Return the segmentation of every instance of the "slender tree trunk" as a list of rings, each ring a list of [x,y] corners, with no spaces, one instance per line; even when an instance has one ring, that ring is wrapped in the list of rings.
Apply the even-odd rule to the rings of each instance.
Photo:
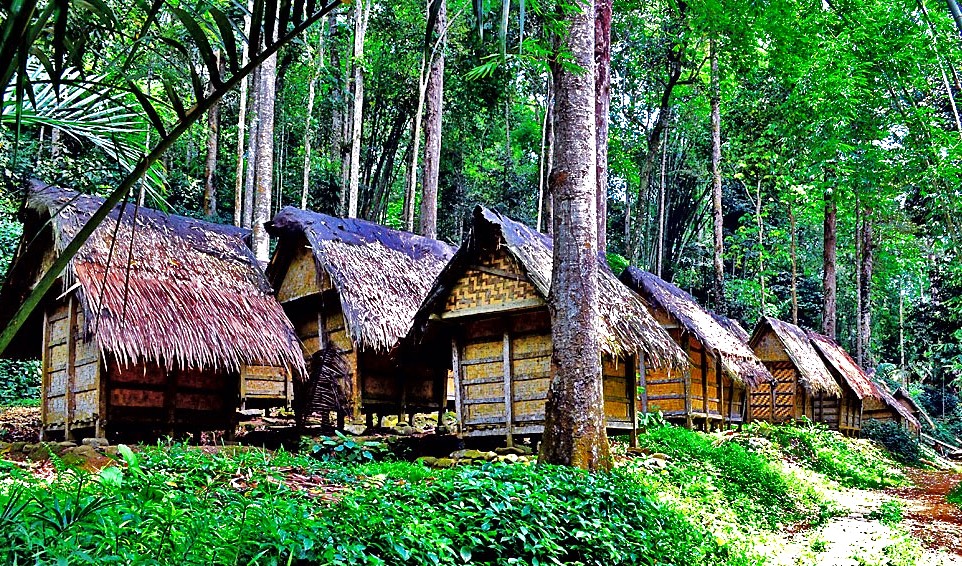
[[[204,214],[208,217],[215,217],[217,213],[217,194],[215,182],[218,149],[220,117],[220,103],[218,102],[211,106],[208,112],[208,126],[207,151],[205,164],[204,185]],[[225,68],[224,59],[220,51],[216,51],[214,55],[220,73],[223,74]],[[211,90],[213,87],[213,81],[211,81]]]
[[[318,50],[316,59],[315,68],[310,80],[308,90],[308,100],[304,139],[304,155],[301,202],[301,209],[307,209],[308,200],[310,185],[312,138],[311,126],[312,122],[314,105],[316,94],[316,84],[319,78],[320,71],[324,66],[324,32],[321,30],[318,45]]]
[[[859,315],[862,350],[862,358],[861,363],[868,367],[875,366],[871,345],[872,331],[872,287],[874,252],[873,231],[873,207],[865,206],[862,211],[861,248],[860,281],[860,311]]]
[[[756,220],[757,224],[759,264],[760,298],[760,316],[766,316],[766,288],[764,256],[765,249],[764,244],[764,224],[762,214],[762,196],[761,192],[762,184],[762,180],[758,179],[756,186]]]
[[[899,341],[900,363],[899,367],[903,370],[903,376],[907,379],[907,372],[904,371],[906,368],[904,321],[905,323],[904,308],[904,298],[905,294],[900,281],[899,296]],[[907,386],[908,382],[903,382],[903,386]]]
[[[275,53],[261,64],[258,84],[258,123],[256,163],[256,189],[252,229],[252,239],[255,256],[260,262],[265,263],[269,260],[269,238],[264,225],[270,218],[272,194],[274,147],[274,129],[276,86],[276,72],[277,58]]]
[[[244,226],[244,210],[245,202],[244,198],[245,184],[245,162],[249,159],[250,153],[245,153],[245,134],[247,115],[249,76],[244,76],[241,81],[239,89],[239,106],[237,136],[237,157],[234,190],[234,226]],[[253,0],[248,0],[247,5],[248,11],[245,17],[245,37],[250,37],[252,24],[250,14],[253,10]],[[246,66],[249,61],[249,49],[245,47],[242,51],[242,66]]]
[[[837,334],[837,311],[836,307],[837,301],[836,259],[837,249],[837,208],[834,195],[834,188],[826,188],[824,196],[825,206],[823,232],[823,296],[822,333],[831,338],[835,338]]]
[[[352,218],[357,217],[359,196],[360,155],[363,121],[364,83],[364,43],[368,19],[371,7],[371,0],[361,0],[356,3],[355,33],[354,42],[354,96],[352,117],[353,121],[351,136],[351,149],[347,217]]]
[[[551,186],[555,199],[553,266],[551,291],[549,299],[554,347],[552,358],[552,376],[546,408],[546,419],[540,457],[543,462],[569,465],[593,470],[610,468],[611,462],[605,428],[604,401],[602,391],[600,345],[596,316],[598,255],[597,244],[597,199],[594,82],[594,6],[588,2],[579,12],[572,15],[565,46],[577,65],[586,72],[575,72],[555,66],[557,154],[551,177]]]
[[[542,127],[542,131],[539,155],[539,169],[538,190],[537,213],[537,220],[536,227],[538,232],[544,232],[544,209],[546,198],[547,187],[546,176],[547,155],[546,153],[550,113],[551,99],[551,77],[549,76],[546,82],[547,84],[545,95],[545,106]]]
[[[722,196],[722,185],[720,164],[721,160],[721,140],[720,95],[717,42],[713,37],[710,41],[711,91],[710,107],[711,119],[711,160],[713,227],[713,261],[714,273],[712,289],[713,300],[717,311],[723,315],[726,311],[724,288],[724,246]],[[764,314],[764,293],[762,299],[762,314]],[[759,238],[761,241],[761,228],[759,228]],[[760,194],[758,205],[760,209]],[[759,215],[759,227],[761,222]]]
[[[420,218],[420,233],[430,238],[437,238],[437,208],[442,126],[443,90],[443,80],[445,59],[444,50],[447,23],[446,18],[446,0],[429,0],[429,5],[433,2],[440,2],[436,26],[440,36],[440,42],[437,50],[431,58],[426,91],[425,155]]]
[[[655,266],[657,277],[663,277],[663,262],[664,258],[666,197],[667,190],[666,183],[666,179],[668,136],[668,132],[666,128],[665,138],[665,142],[662,146],[661,171],[660,178],[658,199],[657,222],[657,236]]]
[[[610,85],[612,0],[594,0],[595,12],[595,33],[594,54],[596,66],[595,77],[595,109],[596,137],[597,199],[598,233],[598,247],[601,252],[607,251],[607,239],[608,159],[609,112],[611,93]]]
[[[862,265],[862,245],[863,241],[862,226],[862,214],[860,196],[857,190],[855,196],[855,276],[856,280],[855,285],[855,297],[856,301],[855,316],[855,324],[856,360],[857,364],[861,366],[864,360],[863,338],[861,313],[862,315],[862,300],[863,296],[861,263]]]
[[[548,116],[547,120],[548,128],[547,136],[548,148],[547,146],[546,178],[544,186],[544,211],[543,215],[544,225],[544,232],[548,235],[553,235],[554,199],[550,181],[551,173],[554,167],[555,153],[555,96],[553,78],[552,79],[548,107]]]
[[[792,269],[791,278],[792,323],[798,325],[798,281],[797,258],[797,246],[796,219],[793,205],[790,201],[788,204],[788,210],[790,222],[790,234],[791,238],[790,247],[790,252]]]
[[[253,223],[255,194],[256,190],[257,174],[256,164],[257,160],[257,148],[260,126],[259,114],[260,82],[261,68],[257,67],[252,74],[251,85],[251,100],[248,129],[247,166],[244,183],[243,200],[243,212],[242,227],[252,229]]]

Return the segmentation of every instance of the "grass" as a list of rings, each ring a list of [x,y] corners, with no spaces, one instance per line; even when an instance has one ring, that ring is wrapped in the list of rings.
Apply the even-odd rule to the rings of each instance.
[[[946,497],[947,501],[956,505],[962,506],[962,482],[955,484],[955,486],[947,493]]]

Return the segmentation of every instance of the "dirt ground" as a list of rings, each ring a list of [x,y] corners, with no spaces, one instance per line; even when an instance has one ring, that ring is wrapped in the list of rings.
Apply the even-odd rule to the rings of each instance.
[[[40,421],[40,407],[0,407],[0,442],[35,442],[39,441]]]
[[[927,548],[936,549],[946,549],[962,556],[962,509],[946,500],[946,496],[951,489],[962,480],[962,474],[945,471],[929,471],[910,469],[906,471],[914,486],[888,490],[888,494],[903,501],[905,512],[905,523],[914,535],[920,539]]]

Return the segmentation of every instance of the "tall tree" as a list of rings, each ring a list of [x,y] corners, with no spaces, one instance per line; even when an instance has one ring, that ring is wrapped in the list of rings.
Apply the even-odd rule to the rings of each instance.
[[[241,81],[239,91],[239,106],[237,128],[237,154],[234,190],[234,226],[244,226],[244,208],[245,204],[244,193],[246,187],[245,180],[245,159],[248,154],[245,150],[245,132],[247,124],[247,114],[249,77],[245,75]],[[244,23],[244,29],[245,37],[251,37],[251,15],[254,5],[252,0],[248,0]],[[248,61],[248,50],[244,49],[242,53],[242,64],[246,65]]]
[[[257,97],[257,113],[258,123],[257,130],[256,173],[256,186],[254,198],[252,226],[252,240],[255,257],[264,264],[269,260],[269,237],[266,231],[265,224],[270,218],[272,195],[274,151],[274,132],[277,65],[277,56],[274,54],[263,62],[258,72]],[[274,37],[268,38],[273,41]]]
[[[311,166],[312,134],[311,125],[316,94],[316,84],[319,79],[320,73],[324,66],[324,41],[325,33],[323,29],[319,34],[317,50],[312,58],[313,70],[309,80],[308,89],[308,100],[304,134],[304,154],[301,201],[301,208],[306,210],[308,202]]]
[[[823,251],[823,299],[822,322],[822,333],[831,338],[836,338],[837,306],[837,291],[836,268],[837,244],[837,207],[834,192],[834,187],[826,187],[824,195]]]
[[[710,59],[710,80],[711,84],[710,103],[711,125],[711,157],[710,164],[712,181],[713,251],[713,271],[712,291],[714,306],[717,311],[724,314],[726,310],[724,288],[724,235],[723,231],[724,219],[722,206],[721,149],[720,93],[717,45],[717,41],[714,37],[709,41]],[[759,197],[758,208],[762,204]],[[761,218],[758,225],[761,226]]]
[[[598,224],[598,249],[604,253],[607,249],[608,162],[609,110],[611,95],[611,46],[612,0],[594,0],[595,16],[595,35],[594,54],[596,67],[595,74],[595,106],[596,140],[597,210]]]
[[[220,122],[220,101],[213,104],[208,112],[208,135],[206,145],[207,150],[205,163],[204,184],[204,214],[209,217],[214,217],[217,213],[217,192],[215,182],[217,163]],[[216,51],[214,55],[220,74],[224,74],[224,59],[220,51]],[[213,80],[211,80],[208,90],[209,94],[213,92]]]
[[[611,463],[605,424],[597,314],[598,282],[596,144],[594,65],[594,8],[590,1],[581,1],[579,10],[569,16],[570,24],[564,39],[564,47],[582,73],[554,63],[556,134],[556,154],[550,180],[554,198],[553,261],[552,281],[549,302],[554,348],[552,355],[552,376],[548,394],[545,425],[540,460],[549,463],[570,465],[593,470],[610,468]]]
[[[350,161],[347,216],[354,219],[358,214],[360,173],[361,163],[361,144],[363,125],[364,84],[364,49],[365,37],[371,6],[371,0],[358,0],[355,4],[355,20],[353,62],[354,73],[353,78],[353,100]]]
[[[437,238],[437,207],[440,166],[444,72],[444,47],[447,30],[446,0],[429,0],[428,17],[429,32],[427,37],[431,38],[431,15],[436,12],[436,22],[434,26],[438,31],[439,37],[436,48],[432,49],[433,55],[430,59],[430,70],[428,76],[426,95],[425,153],[424,160],[420,223],[420,233],[426,237]]]
[[[858,331],[859,337],[858,341],[860,345],[858,364],[866,366],[874,366],[874,360],[871,347],[872,331],[872,284],[874,260],[873,223],[873,208],[869,205],[864,205],[860,213],[861,219],[858,237],[860,242],[859,281],[858,291],[859,295]]]

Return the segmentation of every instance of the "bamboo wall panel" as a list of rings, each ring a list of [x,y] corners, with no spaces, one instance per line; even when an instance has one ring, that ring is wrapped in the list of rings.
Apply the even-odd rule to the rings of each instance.
[[[241,374],[243,397],[248,398],[287,400],[291,389],[291,380],[290,373],[284,368],[269,366],[252,366],[243,366]]]
[[[751,413],[753,419],[779,423],[794,420],[796,416],[797,373],[792,362],[788,361],[787,355],[782,348],[780,352],[782,359],[774,359],[773,348],[769,348],[765,365],[777,381],[775,392],[775,415],[772,417],[772,398],[770,386],[763,385],[756,388],[750,393]]]
[[[622,427],[631,428],[631,420],[630,405],[636,396],[634,391],[628,391],[627,371],[634,373],[634,365],[628,363],[624,360],[618,359],[605,355],[602,359],[603,389],[604,396],[605,414],[608,423],[610,427],[617,423]]]
[[[467,269],[464,276],[456,283],[449,295],[444,309],[446,313],[455,313],[477,309],[490,309],[502,307],[506,310],[522,306],[530,306],[531,301],[536,300],[542,302],[534,286],[524,278],[523,272],[509,254],[504,249],[487,252],[479,258],[478,264],[484,267]]]
[[[677,371],[670,373],[662,368],[648,368],[646,379],[646,385],[643,394],[647,396],[649,412],[661,411],[667,416],[685,415],[684,377]]]

